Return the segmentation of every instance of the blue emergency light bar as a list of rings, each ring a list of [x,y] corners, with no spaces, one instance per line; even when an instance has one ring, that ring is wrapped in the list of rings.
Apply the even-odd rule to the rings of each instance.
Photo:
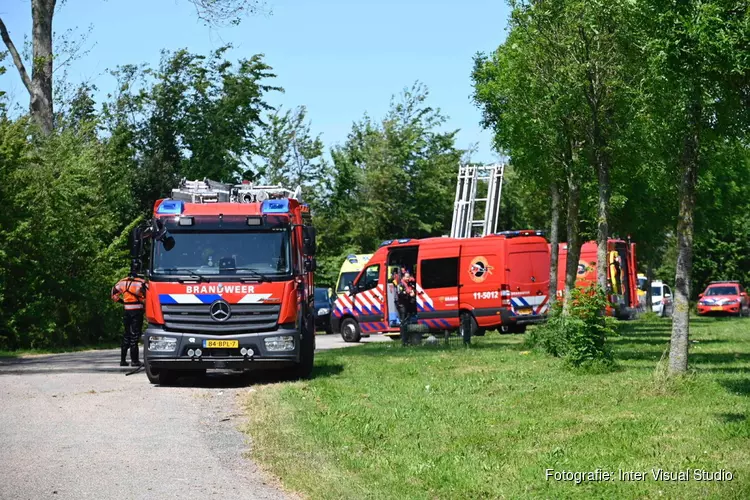
[[[534,235],[539,236],[544,236],[544,231],[538,230],[516,230],[512,231],[504,231],[494,234],[508,237],[525,236],[530,236]]]
[[[177,200],[166,200],[161,203],[157,209],[157,214],[172,214],[177,215],[181,214],[184,210],[184,205],[183,201]]]
[[[264,200],[261,206],[261,211],[264,213],[288,213],[290,209],[289,206],[289,199],[279,199],[277,200]]]
[[[380,245],[380,247],[387,246],[392,244],[395,242],[402,244],[402,243],[406,243],[412,240],[411,238],[401,238],[403,239],[393,240],[394,239],[383,241]]]

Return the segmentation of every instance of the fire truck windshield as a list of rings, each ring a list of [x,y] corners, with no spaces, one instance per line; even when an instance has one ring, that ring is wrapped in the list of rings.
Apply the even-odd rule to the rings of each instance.
[[[277,231],[216,232],[176,231],[171,233],[175,240],[175,246],[171,251],[165,251],[161,245],[153,245],[154,252],[151,275],[164,277],[189,275],[193,273],[208,279],[243,276],[277,279],[291,275],[291,257],[288,231]]]

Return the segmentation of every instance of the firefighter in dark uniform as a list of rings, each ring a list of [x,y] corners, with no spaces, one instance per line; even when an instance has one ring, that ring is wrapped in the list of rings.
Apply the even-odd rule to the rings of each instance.
[[[112,288],[111,295],[113,301],[123,303],[124,307],[124,332],[121,347],[121,359],[120,366],[127,366],[126,357],[128,349],[130,350],[131,366],[140,366],[138,341],[142,333],[142,328],[146,290],[147,286],[144,280],[138,277],[133,268],[127,277],[122,279]]]
[[[400,333],[403,346],[408,344],[407,325],[411,322],[414,316],[417,312],[416,289],[416,282],[409,272],[404,272],[398,287],[398,291],[399,313],[401,314],[400,323]]]

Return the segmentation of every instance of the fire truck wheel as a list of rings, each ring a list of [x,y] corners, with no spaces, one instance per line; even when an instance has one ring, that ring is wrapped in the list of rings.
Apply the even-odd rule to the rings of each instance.
[[[146,359],[145,364],[145,371],[148,379],[151,384],[156,384],[164,386],[171,385],[175,383],[177,376],[175,372],[163,369],[159,370],[151,368],[150,364]]]
[[[361,338],[361,331],[358,322],[352,318],[348,318],[343,321],[341,328],[341,333],[342,337],[345,342],[359,342]]]

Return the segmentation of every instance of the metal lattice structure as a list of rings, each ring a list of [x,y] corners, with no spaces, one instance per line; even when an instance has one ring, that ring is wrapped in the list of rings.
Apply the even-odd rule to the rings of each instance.
[[[242,203],[249,203],[262,202],[269,199],[291,198],[302,202],[300,185],[293,191],[278,185],[273,186],[257,185],[247,182],[240,184],[225,184],[207,179],[191,181],[182,178],[177,188],[173,189],[171,195],[171,199],[194,203],[215,203],[219,202]]]
[[[504,162],[488,165],[461,165],[459,169],[451,231],[451,238],[468,238],[476,236],[485,236],[497,232],[498,217],[502,190],[502,184],[505,167]],[[478,204],[484,204],[484,218],[475,220],[474,215]],[[483,197],[477,197],[478,186],[485,183],[487,191]]]

